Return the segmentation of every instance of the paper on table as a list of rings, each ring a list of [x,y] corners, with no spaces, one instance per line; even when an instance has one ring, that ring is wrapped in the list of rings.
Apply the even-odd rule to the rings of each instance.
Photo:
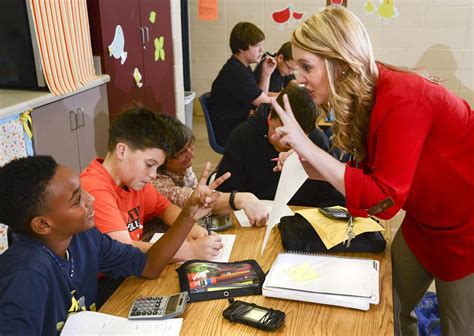
[[[347,239],[347,229],[348,223],[344,220],[331,219],[321,214],[316,207],[311,209],[299,210],[295,212],[302,215],[313,227],[323,242],[327,249],[329,249],[337,245]],[[368,232],[384,231],[383,227],[371,218],[354,217],[354,223],[353,232],[356,236],[361,233]]]
[[[293,152],[286,160],[283,167],[276,193],[274,203],[267,226],[261,251],[262,255],[265,248],[271,231],[275,224],[277,224],[282,215],[284,208],[308,177],[308,176],[301,163],[297,154]]]
[[[245,213],[244,210],[236,210],[238,211],[234,211],[234,213],[239,223],[242,227],[251,227],[251,225],[248,218]],[[279,212],[280,216],[277,221],[278,222],[281,217],[286,216],[290,216],[294,214],[292,210],[285,204]],[[261,200],[268,212],[269,213],[271,213],[274,203],[274,201],[270,200]]]
[[[229,261],[233,246],[235,241],[236,235],[226,234],[220,234],[222,235],[218,235],[222,238],[223,247],[220,251],[219,255],[215,258],[210,261],[224,262],[228,262]],[[151,239],[150,238],[150,243],[153,243],[160,239],[164,234],[165,233],[155,233]]]
[[[177,318],[165,320],[145,321],[132,321],[125,318],[105,314],[96,312],[86,311],[81,312],[70,315],[65,324],[61,336],[94,335],[152,335],[175,336],[179,336],[182,324],[182,318]]]

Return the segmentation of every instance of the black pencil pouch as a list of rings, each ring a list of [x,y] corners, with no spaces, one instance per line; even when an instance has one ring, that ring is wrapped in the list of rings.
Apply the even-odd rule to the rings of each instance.
[[[352,240],[349,247],[341,243],[329,249],[327,249],[320,237],[310,223],[300,214],[296,214],[293,216],[285,216],[280,219],[279,227],[283,246],[285,250],[311,253],[330,252],[380,252],[384,250],[386,246],[386,241],[380,232],[366,232],[358,235]]]
[[[262,294],[262,285],[265,279],[265,274],[255,260],[247,260],[235,262],[216,262],[201,260],[189,260],[176,269],[179,277],[180,289],[188,292],[189,302],[194,302],[218,299],[224,299],[233,297]]]

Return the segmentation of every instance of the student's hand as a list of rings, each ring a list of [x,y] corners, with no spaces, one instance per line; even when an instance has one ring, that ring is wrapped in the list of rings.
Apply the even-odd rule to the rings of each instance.
[[[274,58],[274,57],[267,55],[263,61],[262,64],[262,73],[267,74],[265,75],[271,76],[271,75],[275,69],[277,64],[275,59]]]
[[[193,259],[197,259],[210,260],[214,258],[219,255],[220,251],[223,247],[222,239],[219,235],[215,234],[211,235],[208,235],[204,237],[189,242],[189,245],[193,251],[192,256]]]
[[[202,173],[197,187],[188,199],[185,204],[182,211],[186,213],[191,218],[196,221],[212,213],[212,209],[220,195],[215,189],[227,179],[230,177],[230,173],[226,173],[213,181],[211,185],[207,187],[206,183],[209,173],[210,164],[208,161]]]
[[[306,152],[311,151],[313,144],[311,141],[302,129],[295,118],[290,105],[287,94],[283,95],[284,109],[278,104],[276,100],[272,98],[271,101],[273,107],[279,116],[283,126],[277,127],[274,134],[272,136],[273,141],[279,141],[282,145],[290,147],[296,151],[300,158],[306,158]]]
[[[201,238],[207,236],[208,234],[207,230],[205,229],[201,226],[197,224],[195,224],[188,234],[187,239],[188,240],[193,240]]]
[[[243,209],[245,213],[248,218],[251,225],[259,227],[265,226],[268,220],[269,214],[263,202],[259,200],[256,196],[251,193],[245,192],[239,192],[235,194],[235,198],[234,202],[238,208]]]
[[[289,156],[295,151],[291,149],[292,150],[290,150],[286,152],[280,152],[279,155],[278,159],[277,164],[273,169],[274,172],[282,171],[284,163]]]

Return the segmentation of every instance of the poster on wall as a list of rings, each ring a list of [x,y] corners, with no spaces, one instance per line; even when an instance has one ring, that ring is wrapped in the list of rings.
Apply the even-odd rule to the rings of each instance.
[[[347,0],[327,0],[327,6],[332,5],[341,5],[345,7],[347,7]]]
[[[287,28],[291,28],[301,20],[304,16],[304,12],[296,11],[291,3],[287,7],[283,8],[272,13],[272,17],[273,21],[279,25],[279,30],[283,30],[286,24]]]
[[[377,20],[381,20],[384,23],[389,23],[391,19],[398,17],[399,13],[395,5],[395,0],[380,0],[376,1],[368,0],[364,5],[364,9],[367,15],[377,15]]]
[[[198,19],[204,21],[214,21],[218,19],[218,11],[217,0],[199,0],[198,3]]]

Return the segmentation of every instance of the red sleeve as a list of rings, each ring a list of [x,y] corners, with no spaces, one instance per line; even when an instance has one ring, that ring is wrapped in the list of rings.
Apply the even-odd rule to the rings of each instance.
[[[386,198],[391,197],[395,204],[384,212],[378,213],[377,217],[388,219],[395,215],[402,207],[408,195],[419,157],[432,122],[432,114],[418,102],[406,101],[393,104],[385,103],[390,108],[383,110],[381,103],[373,110],[368,141],[367,162],[367,170],[350,167],[346,168],[345,177],[346,205],[353,216],[367,216],[366,210]]]
[[[143,192],[144,196],[142,200],[143,204],[144,211],[145,221],[151,219],[160,215],[166,210],[170,203],[170,201],[160,193],[149,183],[144,187]]]

